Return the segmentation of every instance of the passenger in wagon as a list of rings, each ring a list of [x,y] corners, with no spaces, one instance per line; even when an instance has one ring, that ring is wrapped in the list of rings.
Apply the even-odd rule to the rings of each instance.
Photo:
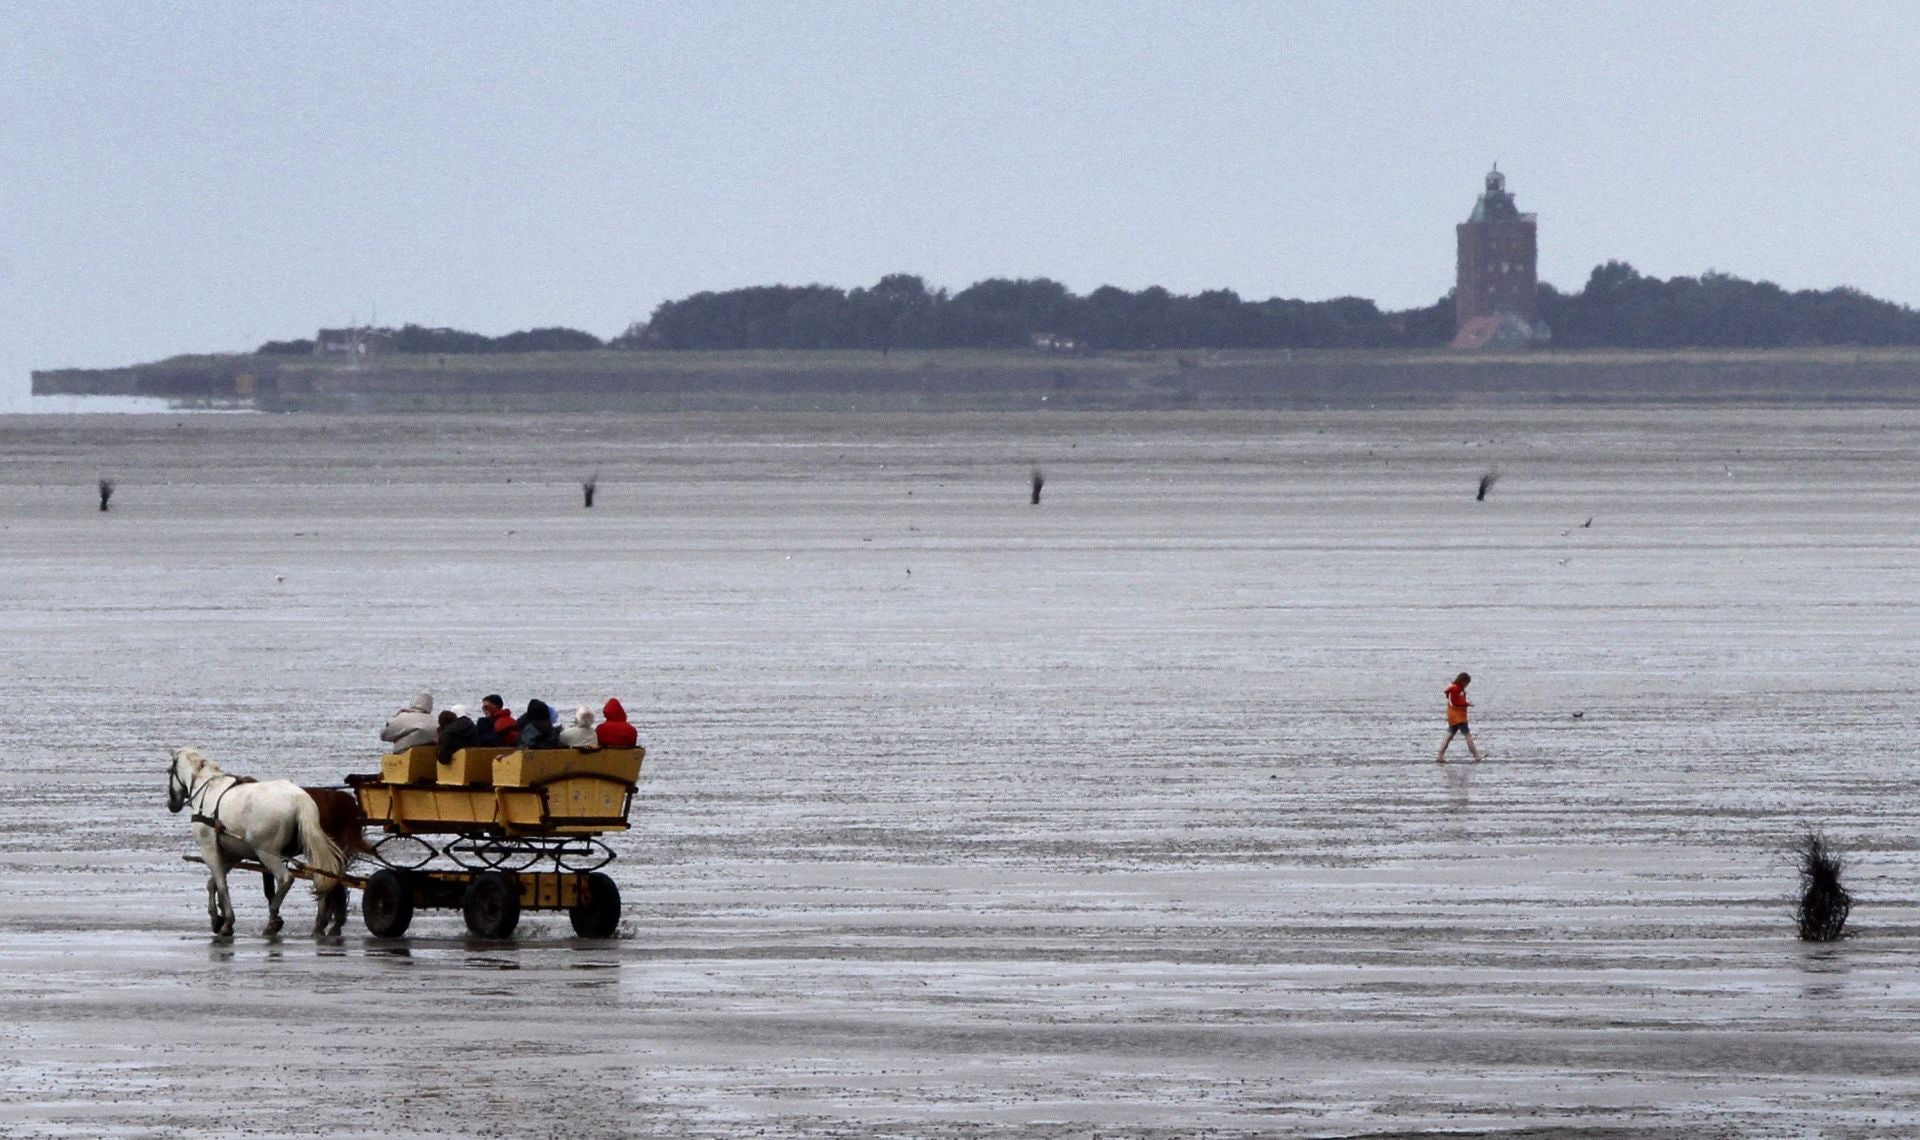
[[[439,713],[438,759],[443,762],[450,760],[454,753],[465,748],[476,746],[478,742],[478,731],[474,721],[466,715],[463,706],[455,705]]]
[[[599,740],[594,728],[594,715],[590,708],[580,705],[575,711],[572,723],[560,731],[559,738],[560,746],[575,748],[587,751],[598,750],[600,746]]]
[[[410,704],[398,710],[381,732],[380,739],[390,744],[392,752],[401,753],[417,746],[435,744],[438,733],[438,723],[432,711],[433,705],[431,693],[418,693]]]
[[[596,728],[596,735],[601,746],[605,748],[630,749],[637,746],[637,730],[628,722],[626,712],[618,698],[609,698],[603,708],[603,721]]]
[[[533,699],[528,702],[527,711],[518,721],[518,746],[523,749],[551,749],[560,747],[558,730],[554,724],[549,706],[543,700]]]
[[[504,706],[501,695],[491,694],[483,698],[481,705],[481,717],[476,721],[477,745],[484,747],[514,747],[518,742],[517,722],[510,710]]]

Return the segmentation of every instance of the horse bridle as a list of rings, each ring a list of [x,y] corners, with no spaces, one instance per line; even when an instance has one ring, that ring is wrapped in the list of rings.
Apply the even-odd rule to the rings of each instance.
[[[177,790],[181,796],[181,806],[191,806],[196,809],[190,818],[191,822],[207,824],[218,833],[225,831],[218,818],[218,811],[225,794],[244,780],[230,773],[220,772],[203,780],[197,785],[182,780],[178,772],[178,760],[169,765],[169,793],[170,799]],[[224,775],[233,781],[217,796],[209,813],[199,810],[202,805],[194,803],[196,797],[203,799],[212,782]]]
[[[169,800],[177,805],[172,810],[177,811],[188,803],[192,794],[192,785],[181,779],[178,770],[179,762],[177,758],[170,763],[168,771],[169,789]]]

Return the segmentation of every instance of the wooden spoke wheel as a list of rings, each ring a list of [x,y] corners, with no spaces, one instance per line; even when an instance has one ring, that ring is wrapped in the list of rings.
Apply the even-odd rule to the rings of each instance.
[[[569,916],[574,930],[579,936],[587,938],[610,938],[617,928],[621,910],[621,901],[617,886],[610,876],[595,871],[586,877],[585,895],[580,904],[569,909]]]
[[[414,904],[411,886],[403,874],[390,869],[381,869],[368,879],[363,891],[363,918],[369,931],[377,937],[399,937],[405,933],[413,916]]]
[[[517,925],[521,909],[519,884],[511,874],[498,871],[488,871],[475,875],[467,889],[463,909],[467,926],[474,935],[487,938],[510,938]]]

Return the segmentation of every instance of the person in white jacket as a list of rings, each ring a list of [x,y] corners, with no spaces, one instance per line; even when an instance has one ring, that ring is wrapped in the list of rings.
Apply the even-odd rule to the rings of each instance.
[[[436,744],[438,737],[438,724],[433,712],[433,700],[430,693],[423,692],[416,695],[412,702],[398,711],[381,732],[380,739],[390,745],[393,753],[403,753],[416,746]]]
[[[594,715],[588,707],[580,706],[576,710],[572,723],[560,732],[559,737],[560,744],[564,747],[571,747],[583,750],[597,750],[600,746],[597,734],[594,727]]]

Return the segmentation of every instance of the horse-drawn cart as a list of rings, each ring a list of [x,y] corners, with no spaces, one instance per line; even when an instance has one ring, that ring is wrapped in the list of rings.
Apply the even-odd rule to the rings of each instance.
[[[510,937],[523,910],[567,910],[575,932],[588,938],[612,935],[620,917],[620,896],[614,881],[600,870],[616,857],[599,836],[625,830],[645,749],[574,750],[465,749],[440,762],[431,746],[384,757],[381,773],[348,776],[366,825],[383,830],[369,857],[380,867],[362,882],[362,912],[369,931],[380,937],[397,937],[408,929],[415,909],[461,909],[470,930],[483,937]]]

